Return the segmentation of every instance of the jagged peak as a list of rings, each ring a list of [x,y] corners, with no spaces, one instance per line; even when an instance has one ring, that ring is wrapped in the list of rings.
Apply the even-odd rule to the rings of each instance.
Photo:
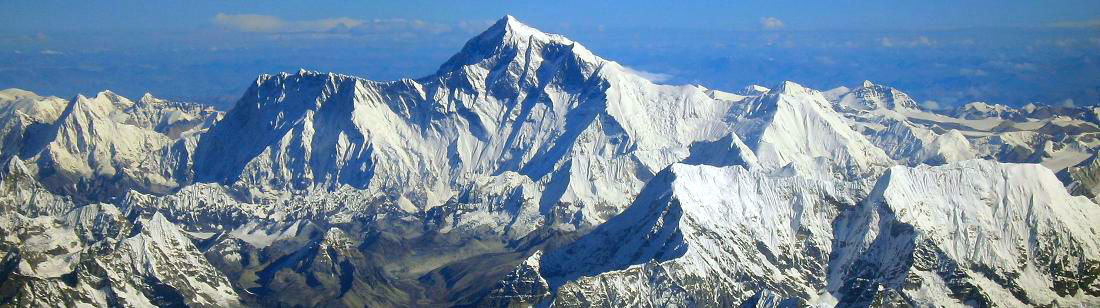
[[[811,103],[826,107],[828,101],[816,90],[810,89],[791,81],[782,81],[771,87],[769,91],[753,99],[751,104],[746,107],[744,116],[751,117],[758,117],[764,115],[772,116],[775,111],[783,106],[792,106],[792,104],[800,104]]]
[[[876,91],[874,92],[894,90],[893,88],[883,85],[875,83],[869,80],[864,80],[861,85],[861,86],[854,90],[859,91]]]
[[[782,81],[772,88],[773,90],[769,91],[769,93],[784,94],[789,94],[793,95],[798,94],[811,94],[817,91],[805,87],[799,84],[792,81]]]
[[[119,95],[110,90],[109,90],[106,89],[101,91],[96,94],[96,97],[100,97],[100,96],[113,98],[117,97],[121,97]]]
[[[865,110],[883,109],[894,110],[917,110],[922,109],[907,94],[892,87],[874,83],[868,80],[864,80],[861,86],[834,99],[835,102],[845,108],[849,108]]]
[[[82,94],[77,94],[74,98],[70,100],[60,118],[61,120],[68,118],[70,114],[89,112],[105,115],[110,112],[110,105],[102,105],[103,101],[87,97]],[[59,120],[59,123],[64,122]]]
[[[252,104],[265,103],[264,99],[259,101],[257,96],[266,91],[287,92],[289,84],[307,85],[318,91],[307,91],[303,88],[295,88],[294,92],[303,95],[325,95],[326,91],[345,86],[345,82],[353,82],[374,83],[374,82],[353,76],[328,72],[313,71],[300,68],[296,73],[284,72],[273,74],[262,74],[257,77],[245,94],[230,111],[236,110],[243,104]],[[320,101],[308,100],[299,102],[318,105]],[[284,101],[279,98],[279,102]]]
[[[525,57],[538,56],[522,53],[531,51],[527,47],[553,45],[567,48],[582,61],[593,63],[602,61],[587,49],[574,41],[561,35],[543,32],[522,22],[510,15],[506,15],[484,31],[467,42],[460,52],[456,54],[443,64],[438,71],[439,74],[456,71],[467,65],[476,64],[501,56],[510,51],[517,52]],[[491,62],[487,67],[494,67]]]
[[[546,35],[546,34],[526,24],[519,21],[518,19],[511,15],[505,15],[492,26],[489,30],[500,30],[516,32],[519,34],[536,35]]]
[[[154,103],[162,101],[158,99],[150,93],[146,91],[143,95],[139,100],[140,103],[147,104]]]
[[[261,85],[267,82],[275,80],[279,80],[283,81],[291,79],[341,79],[354,79],[364,81],[366,81],[359,77],[349,75],[330,72],[324,72],[300,68],[295,72],[282,72],[275,74],[260,74],[255,81],[254,85]]]
[[[109,90],[104,90],[97,93],[92,99],[98,101],[106,102],[113,108],[121,109],[130,107],[134,105],[134,102],[130,100],[125,97],[113,92]]]
[[[124,109],[133,106],[134,102],[125,97],[108,90],[104,90],[97,93],[96,96],[89,99],[105,107],[111,108],[107,110]]]
[[[92,97],[88,97],[78,93],[73,99],[72,98],[61,113],[54,125],[63,127],[75,125],[82,126],[88,123],[76,124],[95,119],[111,119],[112,115],[120,112],[134,105],[135,103],[126,98],[109,91],[103,91]]]
[[[545,33],[520,21],[512,15],[506,15],[481,34],[495,34],[502,33],[513,38],[528,39],[533,39],[543,41],[550,41],[555,40],[567,44],[571,44],[575,42],[561,35]]]

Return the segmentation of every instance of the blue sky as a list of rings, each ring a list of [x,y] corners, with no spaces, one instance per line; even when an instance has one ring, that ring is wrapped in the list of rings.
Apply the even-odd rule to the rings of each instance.
[[[1100,2],[1075,0],[1043,1],[1016,0],[996,1],[700,1],[490,1],[290,1],[264,2],[229,1],[6,1],[0,14],[8,31],[24,32],[47,31],[186,31],[209,26],[209,20],[218,13],[270,15],[289,20],[313,20],[343,17],[366,20],[400,18],[448,23],[493,20],[505,14],[512,14],[532,23],[545,24],[559,23],[587,27],[599,26],[636,28],[751,29],[758,25],[760,19],[771,16],[782,20],[787,27],[806,30],[840,29],[879,30],[916,30],[985,27],[1034,27],[1066,22],[1078,22],[1100,19]]]
[[[110,89],[132,97],[147,91],[163,97],[196,100],[229,106],[257,74],[305,68],[351,74],[373,79],[392,79],[428,75],[467,40],[506,13],[545,31],[561,33],[581,42],[598,54],[647,73],[653,79],[667,83],[695,83],[731,91],[751,83],[767,84],[787,79],[823,89],[869,79],[901,88],[921,100],[947,106],[977,100],[1018,105],[1033,101],[1050,104],[1097,104],[1100,78],[1100,1],[686,1],[588,1],[294,1],[272,2],[218,1],[7,1],[0,3],[0,88],[17,87],[61,97]]]

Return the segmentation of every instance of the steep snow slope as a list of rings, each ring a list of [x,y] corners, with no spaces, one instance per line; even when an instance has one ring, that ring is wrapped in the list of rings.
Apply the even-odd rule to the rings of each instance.
[[[916,303],[951,306],[974,305],[980,306],[1095,305],[1099,302],[1100,231],[1093,222],[1100,220],[1100,208],[1084,198],[1069,196],[1049,169],[1034,164],[1003,164],[986,161],[971,160],[937,167],[893,167],[880,180],[873,194],[864,203],[860,212],[837,222],[840,258],[834,259],[832,279],[843,280],[841,305],[851,305]]]
[[[936,167],[892,167],[879,181],[872,195],[858,204],[853,198],[856,186],[796,177],[780,178],[736,167],[718,168],[703,166],[674,165],[653,180],[629,209],[573,243],[542,256],[541,273],[554,291],[549,306],[724,307],[755,303],[764,296],[774,303],[874,307],[898,305],[977,306],[1096,305],[1100,246],[1093,221],[1100,218],[1100,208],[1085,199],[1068,195],[1050,170],[1038,165],[1019,165],[973,160]]]
[[[61,113],[67,104],[63,99],[55,97],[44,97],[28,91],[11,88],[10,89],[0,90],[0,114],[6,116],[10,116],[18,112],[31,119],[37,122],[50,123],[54,121]]]
[[[713,98],[705,88],[686,86],[661,86],[626,72],[618,64],[598,58],[579,44],[557,35],[541,33],[508,16],[468,43],[434,75],[416,80],[374,82],[347,76],[304,72],[260,77],[234,109],[205,136],[197,148],[195,169],[199,180],[226,183],[269,191],[331,189],[343,185],[376,192],[412,211],[441,205],[461,188],[481,177],[511,171],[527,177],[545,192],[539,206],[545,211],[557,204],[566,204],[568,213],[582,212],[578,224],[595,224],[623,207],[653,173],[688,156],[692,142],[717,140],[730,134],[722,118],[733,102]]]
[[[807,172],[822,173],[841,179],[854,180],[872,177],[883,169],[893,164],[883,151],[872,144],[863,136],[852,130],[820,92],[806,88],[792,82],[784,82],[764,95],[753,97],[737,107],[737,111],[731,114],[737,134],[746,140],[746,145],[752,149],[759,164],[764,170],[777,170],[789,165]]]
[[[168,102],[146,95],[138,104],[106,90],[91,98],[78,96],[66,103],[54,97],[41,97],[29,92],[9,88],[0,95],[0,118],[6,119],[0,131],[3,144],[0,150],[0,160],[16,158],[25,162],[25,167],[52,191],[66,194],[83,201],[105,200],[120,197],[130,190],[158,193],[164,193],[191,181],[190,157],[201,132],[220,115],[217,111],[197,104]]]
[[[0,132],[0,160],[15,156],[24,155],[24,149],[34,149],[47,134],[49,124],[54,122],[60,115],[67,104],[64,100],[56,97],[43,97],[28,91],[16,89],[5,89],[0,92]]]
[[[1058,174],[1062,182],[1066,184],[1068,190],[1075,195],[1081,195],[1090,198],[1095,203],[1100,203],[1100,160],[1096,159],[1099,155],[1095,154],[1076,166],[1070,167]]]
[[[546,254],[542,259],[542,271],[556,291],[552,307],[603,306],[663,307],[667,306],[726,307],[741,305],[755,295],[767,293],[804,303],[830,300],[818,293],[826,284],[825,274],[832,244],[831,222],[844,209],[856,203],[859,186],[828,180],[798,177],[779,177],[756,171],[748,171],[739,166],[725,168],[675,164],[650,182],[630,208],[574,243]]]
[[[158,150],[170,144],[171,140],[163,135],[134,126],[115,122],[111,117],[117,117],[120,113],[118,109],[129,107],[133,103],[108,92],[104,92],[91,99],[81,96],[74,99],[53,125],[55,137],[46,147],[36,160],[40,161],[39,166],[43,181],[52,184],[76,183],[78,178],[112,178],[116,177],[140,183],[145,182],[151,184],[153,190],[162,190],[166,187],[174,186],[172,180],[156,170],[161,165],[150,160]],[[78,187],[66,187],[70,191],[76,192]],[[123,190],[137,185],[124,185]]]

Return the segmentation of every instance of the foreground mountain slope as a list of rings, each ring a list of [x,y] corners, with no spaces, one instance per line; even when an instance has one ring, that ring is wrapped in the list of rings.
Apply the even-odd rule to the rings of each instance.
[[[224,307],[239,304],[238,295],[220,271],[210,265],[183,231],[159,214],[150,217],[128,216],[111,204],[93,204],[77,207],[68,199],[53,195],[33,179],[17,160],[8,166],[0,178],[0,191],[5,198],[0,199],[0,250],[3,254],[3,280],[0,285],[4,306],[31,307],[119,306],[138,307],[169,306]]]
[[[838,245],[846,251],[832,264],[846,270],[832,273],[834,279],[845,281],[841,288],[843,305],[903,305],[907,303],[938,305],[1015,306],[1052,306],[1095,305],[1100,302],[1097,279],[1100,274],[1100,231],[1093,222],[1100,218],[1100,208],[1083,197],[1070,196],[1049,169],[1033,164],[1006,164],[972,160],[938,167],[892,168],[880,179],[875,191],[857,213],[838,222]]]
[[[554,292],[550,306],[724,307],[750,304],[764,296],[785,304],[875,307],[908,306],[1055,306],[1094,305],[1100,300],[1096,292],[1100,251],[1099,231],[1090,222],[1100,217],[1100,207],[1080,197],[1069,196],[1050,170],[1038,165],[1004,164],[973,160],[936,167],[893,167],[879,181],[873,194],[860,202],[850,198],[857,188],[797,177],[778,178],[737,168],[675,165],[653,181],[630,208],[582,238],[541,258],[541,273],[529,279],[545,277]]]
[[[738,306],[758,294],[772,294],[802,302],[816,301],[826,285],[826,273],[832,245],[831,222],[843,211],[857,202],[858,185],[796,176],[779,177],[735,167],[692,166],[678,164],[672,166],[651,182],[630,208],[574,243],[545,255],[542,259],[542,272],[557,290],[552,306],[571,307],[602,306],[666,307],[671,306],[722,307]]]

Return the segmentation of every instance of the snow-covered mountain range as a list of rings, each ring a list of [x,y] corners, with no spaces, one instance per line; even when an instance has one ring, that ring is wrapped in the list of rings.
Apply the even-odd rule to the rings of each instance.
[[[787,81],[770,87],[753,85],[738,93],[654,83],[564,37],[541,32],[507,16],[476,37],[429,77],[376,82],[351,76],[305,71],[259,76],[231,111],[222,112],[198,104],[165,101],[148,95],[136,101],[108,92],[66,100],[13,89],[0,91],[0,249],[0,306],[95,306],[582,307],[1021,307],[1100,306],[1100,161],[1100,109],[970,104],[953,111],[926,110],[900,90],[872,83],[820,91]]]

